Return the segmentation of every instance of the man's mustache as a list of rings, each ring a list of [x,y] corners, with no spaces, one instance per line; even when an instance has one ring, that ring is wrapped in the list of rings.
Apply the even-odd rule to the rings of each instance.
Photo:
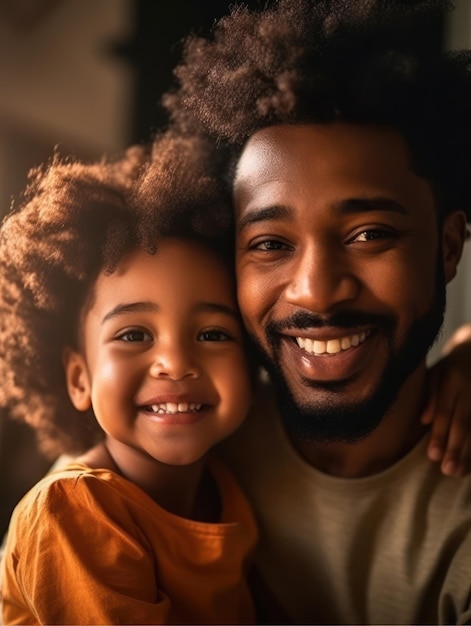
[[[388,330],[394,326],[394,320],[389,316],[373,314],[369,314],[364,312],[344,310],[330,315],[319,315],[305,311],[299,311],[288,317],[278,320],[273,320],[268,323],[265,329],[267,335],[275,335],[280,334],[287,330],[303,330],[307,329],[332,327],[349,329],[360,326],[370,326],[379,327],[384,330]]]

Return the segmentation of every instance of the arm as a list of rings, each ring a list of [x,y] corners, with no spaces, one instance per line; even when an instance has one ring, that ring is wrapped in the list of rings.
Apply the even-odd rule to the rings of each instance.
[[[471,467],[471,324],[466,324],[457,329],[443,349],[443,358],[430,370],[430,400],[422,418],[423,424],[432,424],[428,453],[429,458],[440,463],[442,472],[447,475],[454,476],[460,476],[469,472]]]

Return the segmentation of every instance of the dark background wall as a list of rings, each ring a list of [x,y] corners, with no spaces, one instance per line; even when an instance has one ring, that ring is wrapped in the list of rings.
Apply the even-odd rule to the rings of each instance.
[[[161,3],[144,0],[136,0],[134,9],[136,18],[136,25],[133,37],[116,51],[133,64],[136,74],[135,100],[133,138],[138,141],[148,136],[150,128],[159,127],[166,122],[165,112],[159,106],[160,96],[168,89],[172,81],[172,70],[180,58],[182,39],[191,32],[202,34],[208,34],[215,20],[227,14],[231,3],[227,0],[207,0],[200,2],[193,0],[180,0]],[[258,9],[262,3],[258,1],[248,1],[246,5]]]

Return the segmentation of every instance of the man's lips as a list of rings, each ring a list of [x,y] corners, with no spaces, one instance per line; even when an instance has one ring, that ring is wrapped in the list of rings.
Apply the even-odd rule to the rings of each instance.
[[[312,338],[301,335],[295,337],[297,344],[309,354],[320,355],[331,355],[340,353],[353,347],[356,347],[364,342],[371,331],[363,331],[360,332],[327,339],[316,338]]]
[[[283,333],[280,337],[283,350],[287,364],[287,371],[294,367],[303,377],[315,381],[342,381],[357,375],[361,369],[369,363],[373,354],[373,338],[377,335],[371,327],[349,331],[342,329],[318,329],[306,330],[294,329]]]

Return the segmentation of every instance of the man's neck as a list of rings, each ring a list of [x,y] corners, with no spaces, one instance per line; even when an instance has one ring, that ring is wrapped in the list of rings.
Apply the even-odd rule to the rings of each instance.
[[[425,366],[421,366],[411,375],[402,388],[396,400],[387,413],[381,423],[368,437],[354,444],[340,442],[327,444],[291,438],[293,445],[297,451],[309,464],[323,472],[335,476],[350,478],[356,478],[368,476],[381,472],[390,467],[406,455],[424,435],[427,429],[420,421],[420,415],[422,410],[425,384]]]

